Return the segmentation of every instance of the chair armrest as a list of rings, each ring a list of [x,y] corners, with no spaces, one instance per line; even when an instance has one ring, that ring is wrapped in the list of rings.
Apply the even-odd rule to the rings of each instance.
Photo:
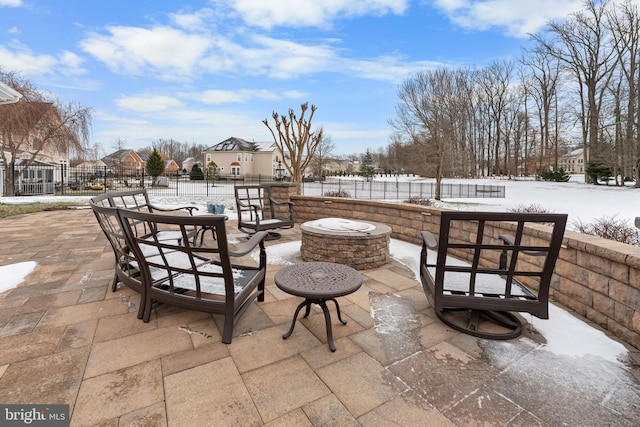
[[[269,198],[270,203],[272,203],[276,205],[288,205],[290,209],[292,209],[294,205],[294,203],[290,201],[279,201],[272,198]]]
[[[515,240],[514,236],[508,235],[499,235],[499,239],[502,240],[505,245],[513,245],[515,244]],[[522,253],[532,256],[544,256],[548,253],[544,251],[537,251],[523,250]]]
[[[240,257],[248,254],[268,235],[268,231],[259,231],[252,235],[250,239],[241,245],[234,251],[229,250],[229,255],[233,257]]]
[[[195,210],[199,210],[199,208],[195,206],[184,206],[172,208],[165,208],[159,207],[152,205],[148,205],[154,210],[165,212],[183,210],[188,210],[190,216],[193,216],[193,211]]]
[[[435,238],[434,234],[428,231],[422,231],[422,238],[424,243],[428,248],[433,249],[437,249],[438,244]]]

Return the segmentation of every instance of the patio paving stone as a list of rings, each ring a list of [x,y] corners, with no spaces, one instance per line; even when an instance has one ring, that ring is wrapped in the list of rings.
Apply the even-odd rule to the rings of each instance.
[[[165,377],[165,397],[168,423],[173,426],[200,426],[211,425],[212,419],[217,424],[223,426],[261,426],[263,422],[231,358],[222,359],[170,375]]]
[[[74,306],[58,307],[47,310],[36,328],[40,329],[64,325],[79,323],[88,320],[97,319],[117,314],[127,313],[128,309],[127,304],[121,300],[112,299],[75,305]]]
[[[300,427],[312,427],[313,425],[306,415],[302,409],[299,408],[286,414],[281,417],[274,420],[263,425],[266,427],[289,427],[293,426]]]
[[[82,376],[90,349],[85,347],[22,360],[18,362],[11,363],[0,378],[0,393],[2,404],[32,404],[36,402],[44,402],[48,404],[62,404],[75,402],[82,380]]]
[[[135,365],[171,354],[177,351],[182,351],[193,348],[189,334],[181,331],[174,327],[167,327],[143,332],[139,334],[104,342],[97,343],[92,346],[92,350],[85,373],[84,378],[89,378]]]
[[[383,404],[371,411],[358,418],[358,420],[362,425],[386,427],[391,426],[414,427],[420,425],[426,424],[432,427],[453,427],[456,425],[436,409],[414,393],[410,392],[406,392]]]
[[[76,407],[73,414],[73,421],[75,425],[91,426],[146,407],[163,401],[164,397],[163,386],[163,378],[161,374],[160,362],[158,359],[124,369],[87,379],[83,382],[78,395]]]
[[[387,401],[392,399],[405,390],[405,386],[394,376],[387,371],[374,359],[363,351],[354,355],[317,370],[318,375],[352,414],[356,418],[377,407]]]
[[[240,336],[234,339],[229,346],[229,351],[240,373],[244,373],[270,364],[285,359],[309,349],[317,347],[322,343],[302,325],[297,325],[295,331],[288,339],[284,340],[282,336],[288,329],[289,325],[283,324],[259,331],[251,335]],[[269,352],[264,350],[269,348]]]
[[[65,330],[57,347],[56,352],[64,351],[69,349],[79,348],[92,345],[93,339],[97,325],[97,320],[90,320],[77,324],[69,325]]]
[[[305,413],[314,426],[337,426],[350,427],[361,426],[358,422],[337,398],[333,393],[308,404],[303,407]]]
[[[43,356],[54,352],[65,330],[64,325],[52,328],[33,332],[27,334],[15,335],[0,338],[0,365],[21,361]]]
[[[119,427],[148,426],[162,426],[167,425],[166,412],[164,402],[161,402],[121,416],[120,419],[114,419],[115,424],[114,425]]]
[[[242,378],[252,399],[256,406],[264,422],[269,422],[297,408],[302,407],[322,397],[330,394],[330,390],[298,354],[290,358],[279,361],[267,366],[242,374]]]

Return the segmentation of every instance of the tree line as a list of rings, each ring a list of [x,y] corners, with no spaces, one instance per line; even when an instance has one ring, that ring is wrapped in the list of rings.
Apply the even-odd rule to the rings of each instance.
[[[640,15],[635,0],[619,2],[586,0],[582,9],[562,21],[551,22],[539,33],[530,35],[531,42],[518,59],[496,60],[481,68],[441,68],[422,71],[404,81],[398,88],[396,115],[388,121],[395,129],[388,146],[376,154],[379,168],[416,173],[440,180],[444,177],[525,176],[559,169],[562,156],[572,149],[583,148],[587,164],[610,167],[618,185],[625,179],[636,181],[636,187],[640,187],[640,97],[638,93],[640,72]]]

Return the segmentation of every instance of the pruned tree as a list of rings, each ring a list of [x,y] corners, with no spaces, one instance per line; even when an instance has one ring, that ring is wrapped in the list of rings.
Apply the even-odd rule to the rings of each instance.
[[[307,119],[306,115],[310,104],[306,102],[301,105],[301,112],[299,118],[295,113],[293,109],[289,109],[287,115],[281,115],[274,111],[272,117],[274,122],[272,128],[267,118],[262,121],[272,134],[275,143],[278,148],[283,154],[283,164],[286,168],[296,186],[296,193],[301,195],[302,184],[302,180],[305,170],[314,157],[317,148],[323,139],[323,128],[311,131],[312,120],[317,109],[316,105],[311,105],[310,110],[310,114]]]
[[[39,89],[30,81],[12,72],[6,72],[0,69],[0,80],[24,96],[15,104],[0,105],[0,158],[5,165],[14,165],[16,175],[24,173],[33,162],[44,157],[45,153],[50,157],[49,161],[58,163],[62,158],[66,159],[69,155],[80,156],[88,149],[89,141],[92,109],[75,102],[63,103],[52,97],[46,92]],[[5,189],[9,195],[14,193],[14,176],[6,174]],[[21,160],[20,165],[16,166],[17,159]]]

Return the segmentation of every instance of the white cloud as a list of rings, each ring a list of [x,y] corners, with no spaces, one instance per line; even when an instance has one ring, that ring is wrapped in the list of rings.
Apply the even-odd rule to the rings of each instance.
[[[52,72],[58,62],[52,55],[39,55],[32,52],[27,48],[21,45],[12,46],[12,49],[0,45],[0,63],[4,67],[24,74],[30,76],[38,76]]]
[[[332,20],[338,18],[372,15],[378,16],[390,13],[395,14],[402,14],[408,9],[409,0],[335,0],[329,1],[307,0],[233,0],[228,2],[230,7],[248,24],[265,28],[271,28],[275,26],[284,25],[291,27],[302,27],[306,26],[325,27],[329,26]]]
[[[281,98],[281,96],[271,91],[263,89],[240,89],[238,90],[208,90],[190,94],[191,98],[204,103],[211,104],[244,103],[254,100],[276,100]]]
[[[195,30],[204,31],[208,28],[211,19],[215,17],[215,13],[212,9],[204,8],[192,13],[186,13],[182,12],[170,14],[169,15],[173,22],[178,26],[186,30],[193,31]]]
[[[116,102],[119,107],[125,109],[140,112],[155,112],[167,110],[183,106],[182,102],[176,98],[164,95],[158,95],[148,94],[150,95],[128,96],[119,98]]]
[[[153,78],[168,79],[177,79],[190,78],[199,59],[212,43],[206,34],[190,34],[167,26],[159,26],[148,29],[135,27],[113,26],[106,28],[109,34],[105,35],[94,33],[80,43],[81,48],[106,64],[112,71],[125,74],[141,75],[151,73]]]
[[[0,0],[0,7],[21,7],[23,4],[22,0]]]
[[[82,75],[86,73],[86,70],[81,66],[85,59],[72,52],[68,51],[63,51],[59,56],[58,61],[60,65],[60,70],[62,74],[67,76],[74,75]]]
[[[353,76],[396,83],[409,74],[430,65],[422,62],[406,63],[401,56],[364,59],[351,59],[346,56],[350,53],[339,48],[341,40],[336,38],[317,39],[310,42],[295,41],[256,32],[248,28],[223,19],[224,12],[213,17],[210,9],[203,9],[190,14],[182,13],[171,15],[173,21],[181,27],[158,26],[150,28],[118,26],[108,27],[104,33],[92,33],[80,43],[81,48],[102,62],[113,71],[123,74],[163,80],[192,80],[201,75],[219,75],[237,78],[243,76],[264,76],[275,79],[291,79],[310,74],[327,72],[348,74]],[[394,9],[402,9],[404,3],[379,0],[352,7],[357,8],[368,7],[370,11],[381,5]],[[242,99],[233,101],[239,94],[214,94],[224,102],[243,102]],[[339,0],[333,8],[350,7],[347,3]],[[226,29],[214,28],[216,20],[223,21]],[[275,8],[283,2],[267,3]]]
[[[495,27],[503,27],[509,35],[523,37],[530,33],[534,33],[540,30],[549,20],[561,19],[582,8],[583,0],[547,0],[525,1],[501,0],[432,0],[433,6],[446,14],[453,22],[467,29],[485,30]]]

